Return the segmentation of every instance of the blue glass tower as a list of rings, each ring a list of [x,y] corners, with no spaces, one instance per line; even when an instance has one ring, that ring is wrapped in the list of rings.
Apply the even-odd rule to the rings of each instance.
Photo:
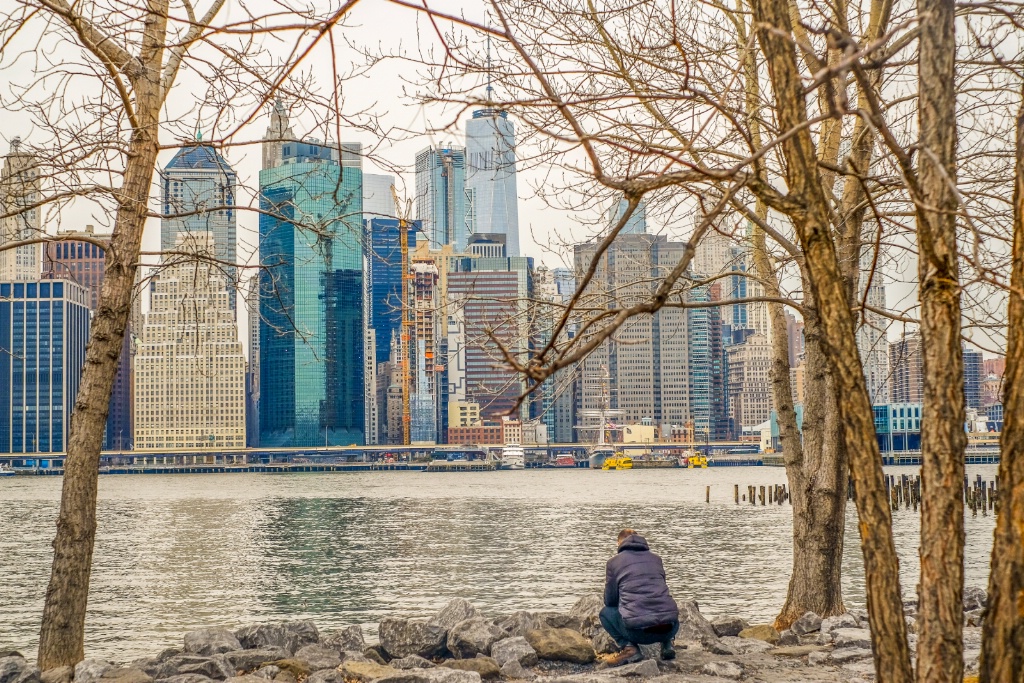
[[[72,282],[61,280],[45,280],[36,282],[0,282],[0,453],[59,453],[66,450],[71,412],[78,393],[90,325],[88,290]]]
[[[376,345],[375,363],[380,364],[389,360],[392,336],[400,334],[401,320],[401,291],[402,277],[399,220],[391,218],[370,218],[366,223],[366,232],[364,243],[368,282],[367,293],[369,297],[369,327],[375,331]],[[414,220],[408,229],[408,247],[411,254],[416,247],[416,235],[422,223]]]
[[[452,245],[456,252],[464,251],[467,247],[469,234],[476,232],[471,223],[471,216],[467,211],[466,152],[464,147],[447,146],[437,148],[431,147],[423,150],[417,154],[415,171],[416,195],[416,216],[421,222],[432,249],[438,249],[444,245]]]
[[[303,447],[360,444],[364,441],[364,393],[362,281],[362,175],[358,148],[292,141],[281,144],[281,164],[260,172],[262,214],[260,218],[260,444],[266,447]]]

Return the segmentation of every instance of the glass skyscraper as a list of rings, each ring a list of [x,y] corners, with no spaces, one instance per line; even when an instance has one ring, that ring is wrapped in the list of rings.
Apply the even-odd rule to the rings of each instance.
[[[366,252],[367,294],[369,301],[368,311],[370,319],[368,326],[375,331],[376,343],[375,360],[376,364],[388,362],[392,338],[400,334],[401,320],[401,291],[402,277],[399,220],[391,218],[370,218],[365,222],[366,232],[364,243]],[[410,255],[415,250],[417,233],[420,227],[420,221],[413,221],[408,229],[408,246]]]
[[[467,210],[466,171],[466,148],[454,146],[440,147],[430,147],[419,152],[416,157],[415,179],[416,189],[415,207],[416,217],[420,222],[433,250],[451,244],[457,253],[466,250],[469,234],[477,231],[470,225],[470,216]]]
[[[507,256],[519,256],[518,198],[517,193],[514,127],[506,112],[499,109],[487,108],[474,111],[466,129],[466,187],[470,205],[467,211],[469,215],[473,233],[492,233],[505,235]]]
[[[35,282],[0,282],[0,453],[59,453],[66,450],[72,409],[77,396],[90,328],[89,291],[73,282],[62,280],[43,280]]]
[[[362,279],[362,176],[359,146],[331,146],[312,141],[286,141],[280,144],[279,164],[260,172],[261,200],[260,235],[260,445],[266,447],[304,447],[364,443],[364,393]]]

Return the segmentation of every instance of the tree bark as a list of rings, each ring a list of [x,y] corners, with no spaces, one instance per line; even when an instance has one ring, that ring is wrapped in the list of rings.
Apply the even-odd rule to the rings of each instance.
[[[923,359],[923,405],[921,426],[922,486],[917,681],[936,683],[963,680],[962,610],[963,598],[964,522],[962,488],[966,444],[959,273],[956,234],[957,197],[954,191],[956,148],[954,0],[919,0],[920,33],[919,58],[919,195],[916,208]]]
[[[158,151],[159,116],[162,100],[160,81],[167,22],[167,0],[148,0],[140,57],[142,72],[132,76],[135,117],[114,228],[106,255],[100,298],[93,320],[80,387],[72,415],[51,574],[45,598],[38,654],[38,667],[44,671],[59,666],[73,666],[84,658],[85,620],[96,530],[98,464],[110,398],[125,331],[131,311],[131,299],[152,182]]]
[[[876,671],[879,679],[892,683],[909,683],[913,677],[902,607],[897,558],[892,535],[890,506],[885,492],[880,453],[874,430],[874,416],[856,343],[854,322],[830,229],[827,202],[824,195],[813,142],[808,131],[806,105],[793,42],[786,0],[753,0],[759,41],[766,59],[776,103],[776,114],[780,129],[790,135],[780,144],[786,163],[786,180],[790,191],[787,206],[804,253],[812,293],[818,305],[831,368],[839,397],[839,415],[843,424],[846,447],[850,453],[864,559],[867,598]]]
[[[1019,683],[1024,680],[1024,92],[1017,116],[1015,169],[1013,200],[1013,232],[1012,265],[1008,307],[1008,342],[1003,387],[1004,425],[1001,437],[1001,456],[998,478],[998,506],[988,589],[988,605],[982,628],[980,679],[982,683]]]

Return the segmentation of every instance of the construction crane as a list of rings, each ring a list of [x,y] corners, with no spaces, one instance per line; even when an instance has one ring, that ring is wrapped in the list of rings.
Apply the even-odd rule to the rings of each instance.
[[[411,212],[411,200],[401,201],[395,186],[391,185],[391,190],[399,223],[399,237],[401,257],[401,328],[400,339],[403,445],[411,444],[411,421],[410,398],[411,389],[410,366],[411,334],[413,323],[411,317],[410,294],[411,289],[410,284],[411,274],[408,239],[409,216]]]

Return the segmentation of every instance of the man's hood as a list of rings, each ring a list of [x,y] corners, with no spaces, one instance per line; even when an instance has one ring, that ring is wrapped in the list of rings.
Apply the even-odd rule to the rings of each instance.
[[[649,551],[649,544],[643,536],[634,533],[627,536],[619,546],[617,552],[621,552],[626,550],[635,551]]]

